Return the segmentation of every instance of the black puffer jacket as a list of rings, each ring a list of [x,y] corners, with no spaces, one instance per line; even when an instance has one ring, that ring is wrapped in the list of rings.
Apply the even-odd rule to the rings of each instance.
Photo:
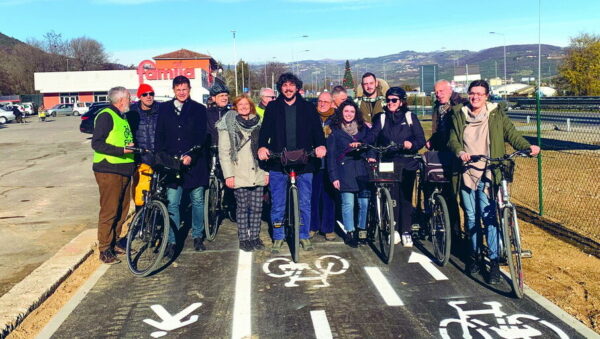
[[[159,112],[159,102],[154,102],[149,111],[142,110],[140,101],[130,105],[130,110],[126,115],[128,121],[130,125],[134,138],[134,143],[137,147],[154,151],[156,128]],[[140,157],[136,157],[136,162],[141,162],[152,165],[152,156],[148,154],[144,154]]]

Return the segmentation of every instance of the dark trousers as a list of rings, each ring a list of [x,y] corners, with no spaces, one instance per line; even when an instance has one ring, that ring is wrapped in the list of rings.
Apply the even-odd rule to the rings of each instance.
[[[130,186],[130,177],[116,174],[108,173],[94,172],[100,195],[100,208],[98,226],[98,247],[100,252],[112,249],[121,233],[122,226],[126,219],[131,199]]]
[[[263,186],[258,186],[256,187],[244,187],[236,189],[234,191],[237,206],[236,211],[236,220],[238,228],[238,237],[240,241],[254,240],[258,238],[260,233],[263,199]]]
[[[402,172],[402,179],[401,183],[392,185],[390,192],[392,200],[395,201],[394,206],[394,217],[396,221],[396,229],[401,233],[410,233],[412,228],[412,216],[413,208],[412,199],[414,184],[416,176],[416,171],[404,170]]]
[[[330,233],[334,232],[336,209],[335,199],[336,195],[335,189],[330,181],[326,170],[321,169],[313,175],[311,203],[311,221],[310,230],[315,232]]]

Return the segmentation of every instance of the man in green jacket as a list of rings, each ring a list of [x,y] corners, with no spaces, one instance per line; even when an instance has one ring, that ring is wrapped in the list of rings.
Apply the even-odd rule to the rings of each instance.
[[[124,115],[129,110],[130,100],[130,95],[127,89],[123,87],[114,87],[109,90],[108,95],[111,105],[99,112],[94,120],[94,130],[91,145],[94,151],[93,170],[99,188],[100,198],[100,208],[98,226],[98,243],[100,260],[107,264],[114,264],[120,262],[116,255],[125,253],[124,246],[119,240],[120,234],[128,213],[131,199],[130,190],[130,180],[135,168],[133,152],[124,147],[133,145],[133,136],[128,122]]]

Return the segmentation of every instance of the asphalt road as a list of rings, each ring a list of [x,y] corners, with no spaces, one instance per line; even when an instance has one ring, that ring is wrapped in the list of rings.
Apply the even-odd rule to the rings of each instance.
[[[14,285],[49,258],[84,229],[96,226],[98,209],[98,192],[91,168],[92,164],[92,152],[88,135],[78,132],[79,117],[69,117],[50,118],[47,122],[40,122],[34,117],[28,117],[29,123],[0,125],[0,295],[4,294]]]
[[[389,266],[382,263],[369,246],[352,249],[339,242],[316,241],[316,251],[301,253],[301,264],[292,264],[287,251],[274,257],[267,251],[248,253],[238,251],[235,226],[228,222],[222,226],[215,242],[208,244],[208,251],[202,253],[194,252],[189,241],[178,257],[153,276],[142,278],[131,275],[125,263],[100,268],[102,276],[82,299],[74,298],[60,316],[51,321],[43,337],[68,338],[138,338],[143,337],[200,338],[461,338],[467,331],[475,338],[583,338],[561,320],[527,297],[521,300],[512,297],[507,282],[493,289],[483,282],[483,277],[469,278],[461,271],[462,263],[454,258],[446,267],[431,266],[421,250],[398,247],[393,263]]]

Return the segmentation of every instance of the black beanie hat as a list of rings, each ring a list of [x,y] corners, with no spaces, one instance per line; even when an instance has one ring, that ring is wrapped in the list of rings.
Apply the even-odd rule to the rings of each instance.
[[[405,100],[407,97],[406,92],[403,88],[399,87],[391,87],[386,91],[385,96],[386,98],[391,95],[394,96],[398,96],[401,100]]]
[[[229,90],[225,84],[220,81],[216,81],[209,91],[210,96],[215,96],[221,93],[225,93],[229,94],[230,93]]]

